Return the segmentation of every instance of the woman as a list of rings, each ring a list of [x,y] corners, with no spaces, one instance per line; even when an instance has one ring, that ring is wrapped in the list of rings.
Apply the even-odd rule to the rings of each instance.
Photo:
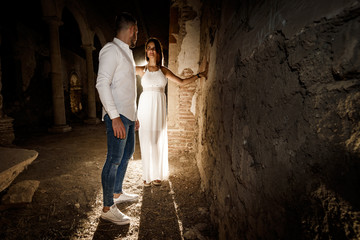
[[[167,68],[162,65],[163,56],[161,44],[156,38],[150,38],[145,45],[145,53],[147,64],[146,66],[136,66],[136,74],[142,77],[141,84],[143,88],[143,92],[140,96],[138,110],[138,119],[140,123],[139,135],[141,154],[143,166],[143,176],[144,186],[150,186],[152,183],[157,186],[161,185],[161,181],[168,177],[168,141],[167,134],[166,111],[166,97],[164,91],[168,79],[180,85],[184,85],[192,82],[201,77],[207,77],[205,72],[199,73],[188,78],[183,79],[175,75]]]

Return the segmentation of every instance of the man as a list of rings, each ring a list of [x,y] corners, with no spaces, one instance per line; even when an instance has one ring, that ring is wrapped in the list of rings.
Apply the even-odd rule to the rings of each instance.
[[[135,130],[138,130],[140,124],[136,120],[136,85],[135,64],[131,48],[135,47],[138,32],[136,19],[128,13],[122,13],[116,17],[116,35],[112,42],[107,43],[101,50],[99,56],[99,67],[96,85],[103,108],[103,122],[105,120],[107,136],[107,157],[101,175],[103,191],[103,210],[100,217],[119,225],[130,224],[130,218],[124,214],[117,208],[116,203],[137,200],[138,195],[134,194],[128,194],[122,191],[122,186],[128,163],[134,151],[135,141]]]

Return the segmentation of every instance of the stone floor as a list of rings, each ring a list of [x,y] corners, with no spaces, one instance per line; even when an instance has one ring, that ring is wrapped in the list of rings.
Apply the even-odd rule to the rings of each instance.
[[[17,136],[15,143],[16,147],[35,150],[39,155],[24,171],[19,174],[11,185],[28,180],[40,181],[40,185],[34,195],[31,203],[13,206],[0,205],[0,239],[210,239],[217,239],[217,232],[210,220],[209,208],[205,196],[200,187],[200,179],[193,155],[177,156],[169,159],[170,175],[169,180],[163,182],[162,186],[143,187],[141,176],[141,156],[137,142],[134,158],[130,160],[124,183],[124,191],[140,194],[140,198],[138,202],[131,204],[119,204],[118,208],[131,217],[131,225],[123,226],[114,225],[99,218],[102,205],[101,172],[106,154],[106,141],[105,126],[101,123],[97,125],[74,125],[71,132],[59,134],[39,133],[29,135]],[[7,192],[8,188],[0,193],[0,198]]]

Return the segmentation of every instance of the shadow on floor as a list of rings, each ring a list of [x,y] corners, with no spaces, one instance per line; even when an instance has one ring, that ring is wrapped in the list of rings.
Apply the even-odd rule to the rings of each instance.
[[[121,226],[117,225],[116,225],[110,222],[103,220],[100,217],[100,220],[96,230],[93,236],[93,240],[106,240],[122,238],[128,235],[130,224]]]
[[[14,183],[25,180],[37,180],[41,183],[34,195],[32,203],[18,208],[4,208],[0,210],[0,239],[30,239],[90,239],[157,239],[182,239],[183,235],[194,229],[208,240],[217,239],[217,234],[210,222],[208,207],[203,194],[200,190],[200,179],[193,159],[182,162],[178,158],[168,162],[171,172],[169,181],[164,181],[161,187],[153,186],[149,188],[143,188],[141,177],[141,162],[138,144],[135,151],[134,160],[130,160],[124,183],[125,191],[140,194],[140,202],[124,205],[119,203],[118,208],[132,218],[130,225],[118,226],[99,218],[102,207],[101,174],[106,155],[106,138],[105,127],[102,123],[98,125],[76,125],[71,132],[60,134],[38,134],[24,137],[18,141],[18,146],[27,149],[35,149],[39,154],[38,158],[24,171],[15,179]]]
[[[164,181],[161,186],[153,186],[144,188],[143,193],[143,198],[141,210],[139,233],[139,238],[137,238],[141,240],[154,239],[171,239],[173,240],[182,239],[182,234],[180,228],[177,214],[171,194],[172,194],[169,183],[168,181]]]

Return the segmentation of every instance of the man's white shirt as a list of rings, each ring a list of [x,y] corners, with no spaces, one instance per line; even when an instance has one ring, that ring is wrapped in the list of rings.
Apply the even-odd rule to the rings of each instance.
[[[99,67],[96,85],[103,108],[102,119],[106,113],[107,113],[111,119],[118,118],[120,114],[133,121],[136,121],[136,97],[137,93],[136,86],[136,73],[135,64],[132,51],[127,44],[115,37],[112,42],[107,43],[101,50],[99,56]]]

